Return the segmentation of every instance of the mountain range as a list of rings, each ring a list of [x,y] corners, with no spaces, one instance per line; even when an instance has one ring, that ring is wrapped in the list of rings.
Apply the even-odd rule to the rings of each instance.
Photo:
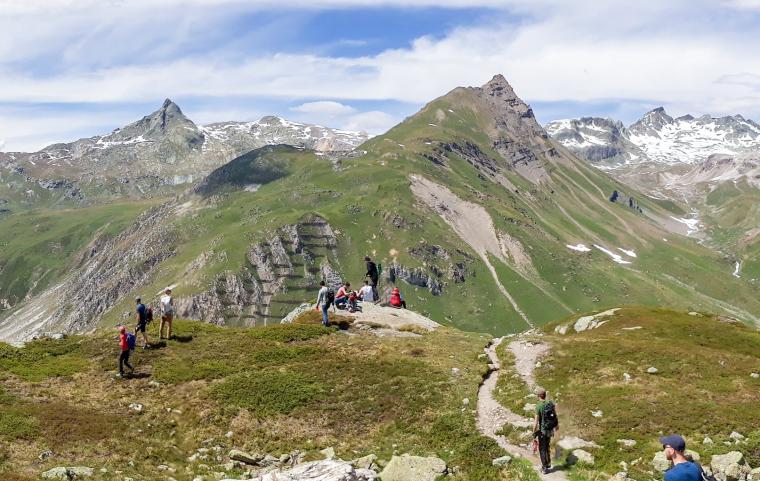
[[[363,280],[365,254],[382,264],[381,291],[399,285],[413,309],[439,322],[472,331],[499,333],[518,332],[577,312],[624,304],[641,304],[717,312],[754,324],[760,309],[753,282],[743,274],[759,268],[746,261],[740,277],[734,276],[736,258],[690,237],[694,221],[683,203],[647,195],[578,157],[538,123],[531,108],[519,98],[504,77],[498,75],[481,87],[459,87],[436,99],[385,134],[366,140],[353,150],[337,155],[314,148],[349,148],[363,136],[267,119],[254,123],[194,127],[170,101],[161,110],[106,137],[74,142],[69,165],[52,160],[47,148],[45,169],[36,170],[37,157],[6,155],[5,169],[17,176],[3,182],[4,189],[26,175],[38,184],[64,177],[94,202],[30,202],[0,220],[0,339],[22,341],[43,332],[83,332],[129,320],[135,295],[154,303],[163,287],[174,286],[179,316],[220,324],[251,326],[276,322],[304,301],[311,301],[322,278],[334,287],[347,278],[355,285]],[[154,173],[150,189],[112,188],[136,169]],[[95,156],[97,142],[107,143],[112,156]],[[265,137],[278,145],[245,145]],[[118,152],[136,153],[126,163]],[[285,133],[254,134],[273,128]],[[218,152],[237,153],[231,160]]]
[[[546,125],[547,132],[567,149],[624,183],[654,198],[674,203],[689,213],[685,221],[690,223],[690,234],[735,260],[735,273],[745,272],[751,279],[758,279],[757,267],[760,254],[760,214],[757,201],[760,197],[760,125],[740,115],[715,118],[708,115],[671,117],[660,107],[645,114],[641,119],[626,127],[620,121],[594,117],[553,121]]]
[[[266,145],[285,144],[322,152],[347,152],[368,139],[368,134],[294,122],[272,116],[249,122],[222,122],[199,126],[186,117],[175,103],[167,98],[159,109],[137,121],[105,135],[81,139],[68,143],[53,144],[35,153],[0,152],[0,178],[6,184],[0,188],[0,197],[15,204],[37,206],[41,204],[86,205],[113,198],[146,198],[154,196],[157,189],[174,188],[178,190],[203,178],[214,169],[247,152]]]

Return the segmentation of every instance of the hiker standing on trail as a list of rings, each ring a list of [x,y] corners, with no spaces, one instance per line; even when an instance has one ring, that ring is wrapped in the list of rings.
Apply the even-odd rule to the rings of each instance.
[[[135,336],[141,331],[144,343],[143,344],[143,349],[149,349],[149,344],[146,331],[148,322],[148,308],[141,302],[141,298],[137,297],[135,300],[137,305],[136,306],[136,317]]]
[[[665,472],[664,477],[665,481],[702,481],[702,468],[697,464],[688,460],[685,456],[686,444],[685,440],[679,435],[674,434],[668,436],[660,437],[659,440],[662,445],[666,458],[673,462],[673,466]]]
[[[374,299],[379,299],[379,295],[377,289],[379,277],[379,273],[377,265],[373,262],[369,256],[365,256],[366,266],[367,271],[364,277],[369,277]]]
[[[164,330],[165,326],[168,326],[168,339],[172,339],[172,325],[174,312],[173,299],[171,294],[172,292],[171,288],[166,288],[160,299],[160,303],[162,311],[162,315],[160,323],[159,336],[160,339],[165,339],[164,334]]]
[[[119,365],[119,377],[124,378],[124,365],[133,373],[134,372],[134,368],[129,362],[130,353],[134,346],[136,339],[134,334],[128,333],[125,326],[119,326],[119,344],[120,348]]]
[[[548,474],[551,468],[550,442],[552,437],[558,429],[558,420],[554,404],[551,400],[546,400],[547,394],[545,389],[539,388],[537,392],[539,400],[536,406],[536,411],[533,428],[534,436],[538,441],[538,445],[543,474]]]
[[[317,302],[315,308],[320,309],[321,307],[322,315],[322,323],[325,327],[329,327],[329,323],[328,310],[331,303],[329,299],[329,291],[326,286],[324,281],[320,281],[320,288],[318,292]]]

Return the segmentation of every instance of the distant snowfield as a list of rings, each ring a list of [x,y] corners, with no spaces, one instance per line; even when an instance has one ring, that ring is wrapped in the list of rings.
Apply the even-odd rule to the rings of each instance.
[[[601,246],[594,244],[593,246],[597,249],[603,252],[612,258],[613,261],[619,264],[631,264],[631,262],[626,260],[621,256]]]
[[[589,252],[592,250],[583,244],[578,244],[576,245],[566,245],[566,247],[572,250],[580,252]]]
[[[619,248],[617,249],[630,257],[636,258],[637,256],[637,255],[634,250],[629,250],[621,248]]]
[[[700,231],[700,223],[699,218],[693,218],[689,219],[685,218],[679,218],[671,216],[672,219],[687,226],[687,236]]]

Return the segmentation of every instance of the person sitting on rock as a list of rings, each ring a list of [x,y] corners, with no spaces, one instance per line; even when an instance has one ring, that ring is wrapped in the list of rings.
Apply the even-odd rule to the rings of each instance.
[[[350,284],[349,282],[345,282],[339,289],[336,294],[334,304],[339,309],[345,309],[348,300]]]
[[[672,461],[673,466],[665,472],[664,477],[665,481],[702,481],[701,467],[697,464],[688,460],[685,455],[686,445],[684,438],[676,434],[660,437],[659,440],[662,445],[666,459]]]
[[[369,285],[369,281],[365,280],[364,285],[360,290],[358,295],[359,301],[371,303],[377,299],[374,297],[374,292],[373,287]]]
[[[357,292],[353,290],[349,292],[348,297],[348,312],[355,313],[358,309],[357,302],[358,296]]]
[[[398,288],[399,287],[394,287],[391,292],[389,302],[390,306],[397,308],[402,308],[406,309],[406,303],[403,296]]]
[[[552,436],[558,431],[558,420],[554,404],[552,401],[546,399],[547,393],[545,389],[539,388],[536,393],[539,399],[536,408],[533,428],[534,436],[538,441],[538,447],[542,468],[542,474],[548,474],[551,469],[551,462],[550,445]]]

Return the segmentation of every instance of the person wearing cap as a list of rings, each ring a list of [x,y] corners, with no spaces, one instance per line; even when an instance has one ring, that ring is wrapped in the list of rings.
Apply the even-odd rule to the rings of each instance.
[[[129,362],[130,351],[126,328],[125,326],[119,326],[119,344],[120,348],[119,365],[119,377],[124,377],[124,365],[132,372],[134,372],[134,368]]]
[[[168,338],[172,339],[172,325],[174,310],[173,303],[173,299],[171,295],[172,291],[170,288],[166,288],[160,299],[160,303],[162,311],[162,315],[159,328],[159,339],[165,339],[164,334],[165,326],[168,326]]]
[[[147,309],[145,305],[141,301],[141,297],[136,297],[135,301],[137,305],[136,306],[136,318],[135,335],[138,335],[138,332],[142,333],[143,343],[143,349],[148,349],[149,345],[146,330],[147,332],[147,324],[148,320]]]
[[[687,459],[685,455],[686,445],[684,438],[676,434],[660,437],[659,440],[662,445],[666,458],[674,463],[672,467],[666,471],[664,477],[665,481],[702,481],[701,470],[700,466],[693,462]]]

